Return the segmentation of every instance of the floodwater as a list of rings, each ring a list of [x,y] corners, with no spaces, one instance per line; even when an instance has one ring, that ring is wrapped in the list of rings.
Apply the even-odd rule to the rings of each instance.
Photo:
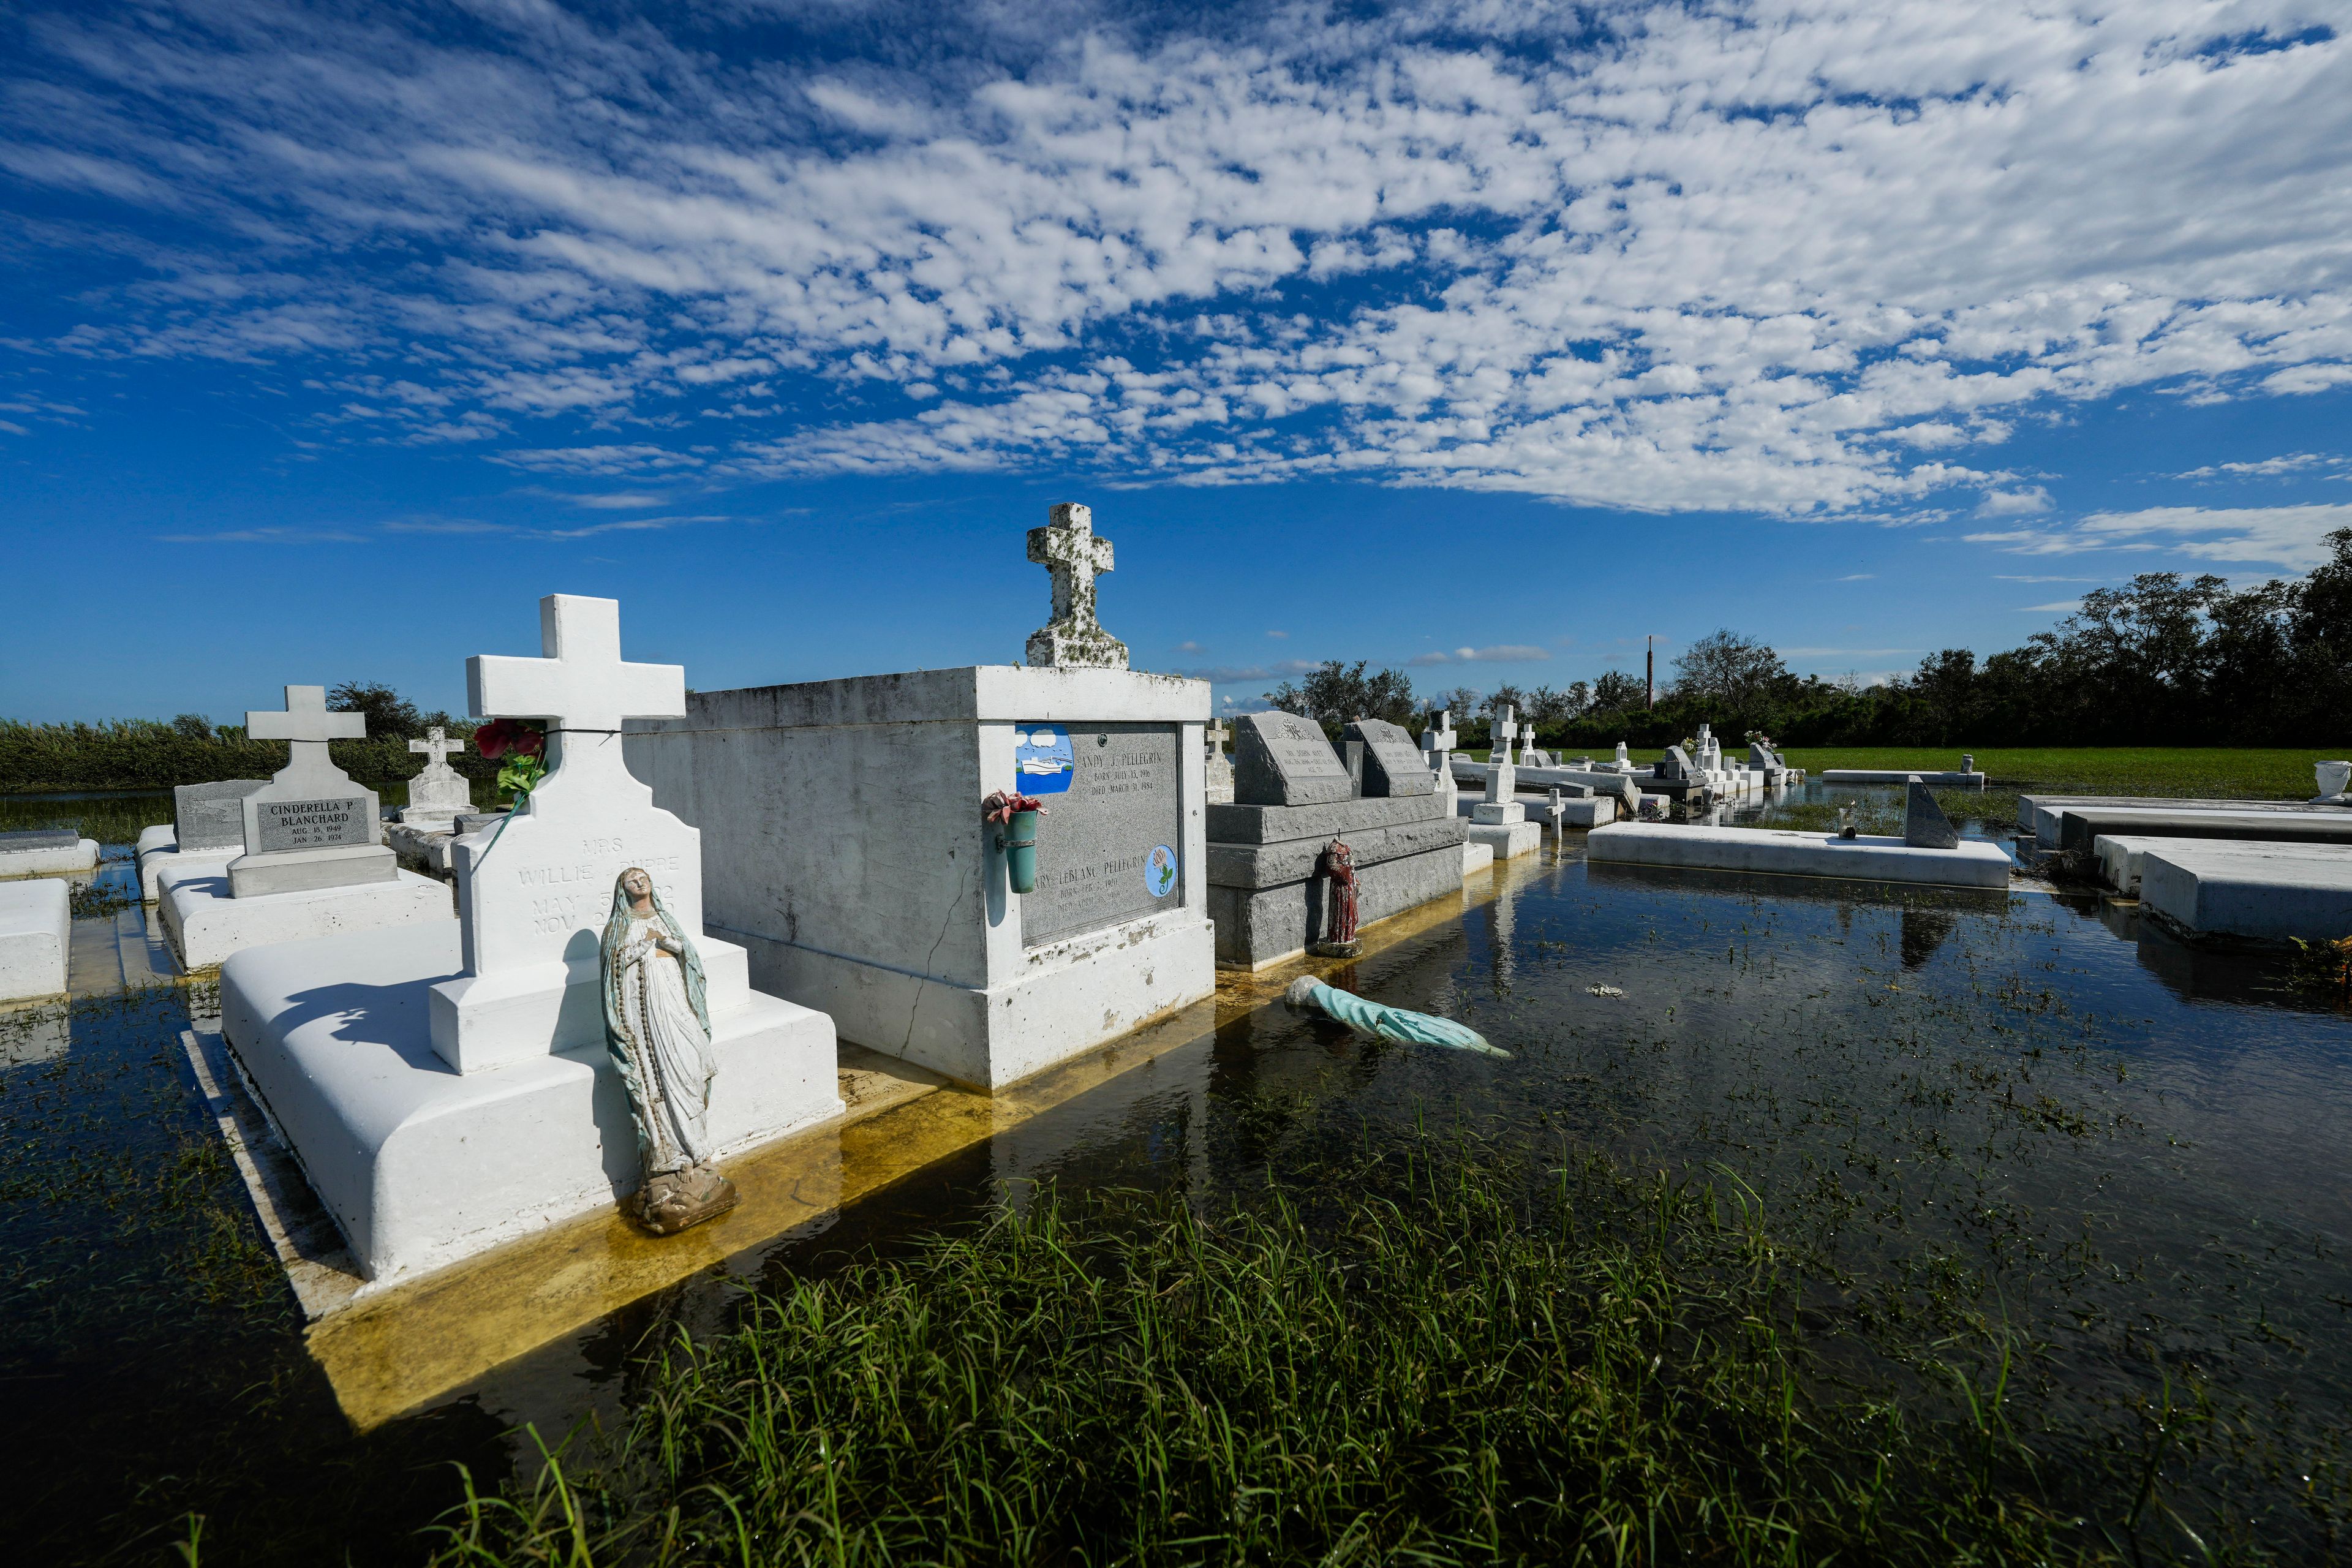
[[[2020,1349],[2011,1400],[2053,1475],[2106,1473],[2192,1440],[2204,1446],[2170,1508],[2286,1560],[2328,1561],[2345,1506],[2352,1381],[2344,1316],[2352,1306],[2352,1026],[2334,998],[2298,988],[2280,960],[2191,951],[2138,928],[2131,907],[2034,888],[1976,894],[1590,866],[1570,849],[1507,868],[1490,899],[1328,977],[1376,999],[1460,1017],[1515,1054],[1509,1061],[1364,1041],[1277,1009],[1235,1010],[1201,1037],[803,1228],[546,1343],[416,1412],[356,1436],[343,1416],[219,1142],[188,1094],[174,1036],[205,996],[165,989],[0,1017],[0,1462],[10,1478],[0,1528],[21,1561],[164,1561],[200,1513],[205,1556],[234,1563],[415,1562],[418,1536],[462,1491],[530,1475],[539,1443],[622,1420],[643,1394],[635,1352],[651,1335],[724,1326],[742,1283],[823,1271],[844,1254],[980,1217],[1038,1181],[1171,1188],[1207,1201],[1269,1183],[1306,1182],[1337,1150],[1403,1143],[1414,1128],[1467,1126],[1501,1140],[1745,1184],[1813,1261],[1819,1310],[1898,1319],[1935,1302],[2000,1326]]]

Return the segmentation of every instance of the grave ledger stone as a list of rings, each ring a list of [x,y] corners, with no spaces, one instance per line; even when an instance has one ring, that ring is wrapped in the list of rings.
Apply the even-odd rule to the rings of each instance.
[[[244,851],[242,799],[268,784],[268,780],[247,779],[179,785],[174,788],[174,821],[142,830],[136,843],[136,856],[144,902],[156,902],[164,873],[187,874],[201,867],[205,875],[215,873]]]
[[[839,1113],[835,1033],[824,1016],[751,989],[743,950],[703,933],[701,848],[696,830],[659,808],[623,764],[620,731],[625,715],[674,713],[685,706],[680,667],[623,662],[616,601],[551,595],[540,604],[542,658],[479,657],[467,662],[469,700],[479,715],[545,721],[549,771],[525,805],[457,842],[461,913],[420,926],[246,950],[222,967],[223,1032],[374,1287],[441,1266],[564,1216],[611,1205],[643,1180],[626,1088],[607,1048],[600,949],[625,872],[643,871],[649,898],[696,951],[709,1031],[709,1100],[697,1154],[718,1160]]]
[[[1345,739],[1362,744],[1364,760],[1363,795],[1371,797],[1393,797],[1435,794],[1437,779],[1425,764],[1410,734],[1399,725],[1375,719],[1358,719],[1346,727]]]
[[[1353,797],[1354,783],[1318,724],[1294,714],[1276,710],[1243,716],[1235,721],[1235,804],[1292,806],[1334,803]]]
[[[1343,838],[1352,854],[1358,921],[1367,925],[1433,899],[1461,894],[1465,828],[1424,770],[1418,793],[1370,794],[1371,780],[1413,784],[1405,758],[1416,756],[1402,731],[1387,725],[1362,732],[1369,793],[1360,799],[1346,793],[1348,774],[1318,726],[1286,713],[1247,714],[1236,721],[1237,755],[1262,759],[1255,769],[1237,768],[1237,800],[1208,808],[1208,898],[1220,965],[1256,969],[1296,956],[1323,940],[1330,909],[1323,858],[1332,840]],[[1398,741],[1405,752],[1381,763],[1378,754]]]
[[[750,950],[752,974],[761,986],[831,1015],[845,1038],[924,1065],[965,1083],[992,1090],[1088,1050],[1214,990],[1213,953],[1202,874],[1208,688],[1203,682],[1107,668],[984,666],[693,694],[682,720],[631,726],[627,755],[659,803],[701,828],[708,849],[707,929]],[[1017,893],[982,800],[1003,790],[1039,798],[1034,889]]]

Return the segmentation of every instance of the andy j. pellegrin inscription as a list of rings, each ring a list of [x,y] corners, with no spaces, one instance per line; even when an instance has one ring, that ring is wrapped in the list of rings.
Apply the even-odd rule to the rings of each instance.
[[[1154,865],[1155,853],[1173,865],[1172,846],[1181,845],[1180,733],[1176,725],[1109,724],[1066,726],[1073,765],[1069,788],[1052,801],[1038,826],[1038,887],[1020,900],[1024,945],[1034,947],[1182,905],[1182,878]]]

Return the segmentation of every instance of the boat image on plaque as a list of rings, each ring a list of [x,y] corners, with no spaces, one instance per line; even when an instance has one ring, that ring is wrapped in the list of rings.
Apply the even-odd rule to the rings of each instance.
[[[1145,868],[1145,881],[1148,891],[1156,899],[1163,897],[1176,885],[1177,863],[1175,854],[1165,844],[1154,847],[1147,858]]]
[[[1016,784],[1021,793],[1035,795],[1066,793],[1070,787],[1074,771],[1072,744],[1068,731],[1054,726],[1022,726],[1014,729]]]

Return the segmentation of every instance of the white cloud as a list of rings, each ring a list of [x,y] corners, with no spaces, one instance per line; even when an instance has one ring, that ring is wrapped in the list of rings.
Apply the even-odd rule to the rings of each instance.
[[[2080,608],[2080,599],[2072,599],[2047,604],[2018,607],[2021,613],[2073,613]]]
[[[2173,552],[2202,561],[2262,563],[2304,573],[2328,557],[2325,538],[2336,530],[2352,528],[2352,504],[2339,503],[2263,508],[2167,507],[2091,514],[2069,528],[1978,532],[1964,536],[1969,542],[1993,545],[2014,554],[2063,554],[2094,551]],[[2023,577],[2019,581],[2065,581],[2081,579]]]
[[[1875,579],[1876,574],[1862,573],[1849,574],[1832,580],[1842,583],[1869,581]]]
[[[1224,484],[1307,475],[1510,490],[1643,511],[1713,507],[1799,514],[1892,506],[1995,478],[1958,459],[2005,441],[2021,412],[2153,385],[2207,398],[2305,395],[2352,382],[2352,281],[2341,248],[2342,187],[2352,155],[2351,44],[2316,0],[2064,0],[2025,12],[2004,0],[1888,0],[1862,23],[1842,0],[1497,12],[1480,0],[1319,20],[1298,10],[1148,43],[1064,7],[961,59],[804,64],[738,56],[722,14],[687,40],[535,5],[474,7],[497,47],[266,0],[53,12],[29,28],[40,71],[0,112],[0,153],[16,179],[170,221],[176,248],[146,247],[154,283],[82,296],[87,318],[27,353],[323,364],[416,391],[368,396],[335,439],[483,443],[528,420],[588,434],[498,458],[541,472],[626,476],[693,468],[746,477],[1059,465],[1140,481]],[[701,414],[774,422],[736,446],[694,447]],[[2038,489],[1988,491],[1988,519],[2046,510]]]
[[[1406,662],[1415,667],[1480,662],[1520,662],[1549,659],[1551,656],[1547,649],[1531,645],[1498,645],[1486,647],[1465,647],[1452,650],[1438,650],[1414,656]]]

